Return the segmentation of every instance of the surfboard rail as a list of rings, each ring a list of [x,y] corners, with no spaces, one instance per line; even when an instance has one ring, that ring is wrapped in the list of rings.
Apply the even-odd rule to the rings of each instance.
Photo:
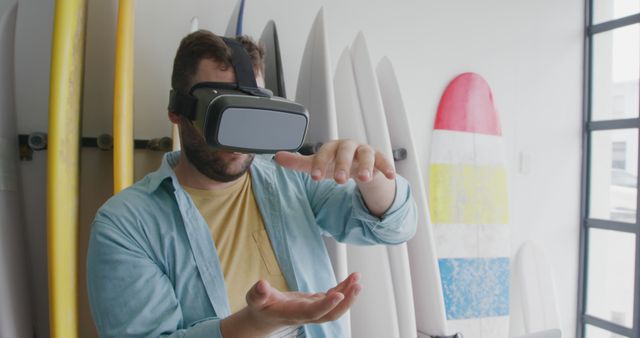
[[[134,138],[133,129],[133,121],[134,57],[134,0],[119,0],[118,19],[116,37],[114,88],[113,122],[114,126],[114,194],[133,184],[133,142]]]
[[[50,305],[50,322],[51,338],[75,338],[78,334],[77,261],[78,251],[79,185],[79,150],[81,99],[84,63],[84,48],[87,5],[86,0],[57,0],[55,7],[51,61],[50,93],[49,100],[49,129],[47,173],[47,223]]]

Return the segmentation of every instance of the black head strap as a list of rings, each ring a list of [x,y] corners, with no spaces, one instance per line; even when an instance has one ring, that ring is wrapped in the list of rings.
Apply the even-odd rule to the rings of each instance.
[[[232,59],[232,65],[234,69],[237,83],[239,88],[256,88],[257,85],[252,63],[249,55],[242,44],[238,41],[232,38],[222,37],[227,46],[231,49]]]
[[[273,96],[270,92],[258,87],[256,81],[252,63],[249,55],[242,44],[238,41],[232,38],[222,37],[226,45],[231,49],[232,63],[235,72],[237,89],[250,95],[268,97]],[[193,87],[188,94],[178,92],[172,89],[170,95],[168,110],[184,116],[191,120],[196,119],[194,115],[196,110],[197,98],[191,95]]]
[[[190,121],[195,119],[195,114],[197,101],[196,97],[189,94],[182,93],[172,89],[170,92],[170,96],[169,100],[168,111],[187,117]]]

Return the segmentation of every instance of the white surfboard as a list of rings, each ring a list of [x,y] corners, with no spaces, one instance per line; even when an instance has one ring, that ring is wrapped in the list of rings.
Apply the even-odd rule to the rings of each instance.
[[[18,145],[14,79],[14,49],[17,3],[14,3],[0,18],[0,112],[1,116],[0,131],[0,337],[28,338],[33,336],[32,321],[28,288],[26,247],[24,219],[22,213],[18,163],[19,158]]]
[[[286,90],[284,80],[283,69],[278,36],[275,22],[273,20],[269,20],[264,29],[259,40],[260,45],[264,46],[265,51],[264,62],[265,65],[264,70],[265,87],[271,90],[275,96],[283,97],[286,98]]]
[[[226,37],[235,37],[243,34],[243,22],[244,14],[245,0],[238,0],[234,9],[232,13],[231,18],[224,33]]]
[[[393,160],[392,150],[386,118],[377,80],[364,35],[361,31],[356,37],[351,48],[351,56],[353,68],[367,134],[368,143],[376,149],[380,150],[388,159]],[[408,254],[406,243],[387,247],[397,311],[399,330],[401,338],[415,335],[416,331],[415,312]]]
[[[453,79],[442,95],[435,121],[431,144],[431,158],[429,172],[429,189],[430,213],[433,224],[447,321],[447,328],[453,332],[461,332],[465,338],[508,338],[509,324],[510,246],[506,158],[499,116],[494,104],[491,91],[487,83],[480,75],[473,73],[464,73]]]
[[[512,307],[511,312],[510,336],[546,331],[555,329],[559,330],[561,324],[559,312],[555,282],[549,259],[541,248],[531,241],[527,241],[520,248],[516,254],[513,271]]]
[[[331,79],[331,68],[328,45],[328,40],[324,20],[324,11],[320,9],[314,21],[308,37],[302,59],[296,93],[296,101],[307,108],[310,117],[309,130],[306,137],[305,144],[315,144],[337,139],[338,137],[333,83]],[[341,281],[348,276],[346,246],[327,237],[325,241],[337,280]],[[340,320],[344,320],[345,327],[349,327],[349,315],[347,314]]]
[[[444,303],[437,260],[433,231],[429,215],[427,196],[418,158],[402,96],[393,66],[388,58],[384,57],[378,64],[376,71],[381,95],[384,106],[391,142],[393,149],[405,149],[407,158],[395,163],[397,172],[408,180],[411,185],[414,197],[418,206],[419,223],[416,235],[407,244],[409,257],[418,335],[422,337],[443,336],[447,334],[444,309]]]
[[[351,271],[358,271],[362,273],[362,281],[363,289],[357,302],[352,306],[351,315],[351,329],[354,337],[400,337],[395,295],[388,254],[386,248],[382,246],[364,247],[350,245],[347,249],[348,266]],[[363,108],[363,103],[360,98],[350,51],[347,47],[341,55],[335,73],[334,84],[338,122],[338,133],[340,138],[348,138],[369,144]]]

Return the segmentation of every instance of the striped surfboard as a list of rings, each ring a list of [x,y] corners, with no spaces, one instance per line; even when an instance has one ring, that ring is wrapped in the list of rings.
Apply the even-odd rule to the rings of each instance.
[[[494,104],[491,91],[486,81],[479,74],[465,73],[458,76],[449,84],[441,98],[436,117],[432,138],[429,174],[429,190],[430,212],[434,228],[436,246],[446,312],[447,325],[450,331],[463,333],[465,338],[504,338],[508,337],[510,262],[508,197],[506,159],[499,116]]]

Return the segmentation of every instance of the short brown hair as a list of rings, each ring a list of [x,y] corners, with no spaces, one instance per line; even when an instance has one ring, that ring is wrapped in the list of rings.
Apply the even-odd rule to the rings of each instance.
[[[265,51],[263,47],[259,45],[250,37],[246,35],[236,37],[236,40],[243,44],[244,47],[251,59],[254,70],[258,70],[264,73],[264,61]]]
[[[200,30],[191,33],[182,39],[175,56],[171,81],[171,85],[173,89],[179,92],[186,93],[190,88],[191,82],[197,71],[199,64],[202,59],[210,59],[220,64],[225,69],[231,66],[231,53],[230,49],[220,37],[209,31],[205,30]],[[259,46],[248,36],[240,36],[235,39],[242,43],[251,58],[254,70],[264,71],[264,62],[263,60],[265,52],[263,48]]]

